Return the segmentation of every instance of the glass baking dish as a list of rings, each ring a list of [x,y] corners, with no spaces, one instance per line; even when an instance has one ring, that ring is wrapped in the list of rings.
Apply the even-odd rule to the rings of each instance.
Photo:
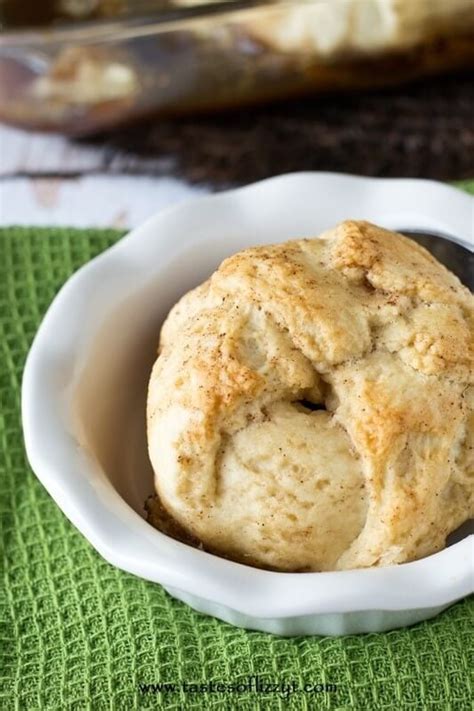
[[[133,0],[108,0],[109,12],[75,20],[53,17],[44,26],[24,27],[21,22],[4,23],[0,39],[0,120],[25,128],[58,131],[74,135],[88,134],[149,115],[177,114],[222,109],[313,92],[388,85],[436,72],[474,65],[474,14],[472,0],[299,0],[275,2],[217,2],[197,3],[187,0],[172,3],[147,1],[144,5],[154,11],[138,18],[131,10]],[[0,0],[5,7],[15,0]],[[94,8],[100,7],[100,0],[93,0]]]

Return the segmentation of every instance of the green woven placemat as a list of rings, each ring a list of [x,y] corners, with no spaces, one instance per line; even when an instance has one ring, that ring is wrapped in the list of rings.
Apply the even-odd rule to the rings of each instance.
[[[69,523],[29,469],[23,449],[20,419],[20,383],[26,354],[41,317],[55,293],[72,271],[117,240],[121,233],[109,230],[85,230],[11,227],[0,230],[1,384],[0,456],[2,537],[4,568],[0,646],[2,678],[0,709],[50,710],[215,709],[320,709],[434,709],[468,711],[473,696],[474,642],[474,600],[464,600],[430,621],[405,630],[339,638],[280,638],[263,633],[248,632],[200,615],[167,595],[161,587],[126,574],[107,564]],[[258,675],[261,689],[267,684],[287,684],[287,692],[244,690],[251,675]],[[243,686],[226,692],[199,689],[212,681]],[[162,682],[177,685],[165,692],[146,685]],[[314,692],[288,691],[306,684],[316,685]]]

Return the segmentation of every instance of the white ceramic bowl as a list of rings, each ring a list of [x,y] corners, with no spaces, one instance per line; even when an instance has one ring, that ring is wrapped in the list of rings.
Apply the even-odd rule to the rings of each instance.
[[[160,323],[179,296],[205,279],[225,257],[247,246],[316,234],[346,218],[368,219],[387,227],[430,229],[457,236],[463,245],[473,247],[473,199],[453,188],[427,181],[370,179],[323,173],[304,173],[277,177],[245,188],[198,199],[158,214],[77,272],[60,291],[43,320],[29,354],[24,374],[22,400],[23,422],[27,454],[37,476],[73,524],[111,564],[163,586],[172,595],[198,610],[240,626],[286,635],[307,634],[335,635],[382,630],[408,625],[430,617],[474,590],[474,536],[468,536],[441,552],[416,562],[392,567],[352,571],[294,574],[263,571],[225,560],[187,546],[158,532],[144,521],[143,503],[152,490],[152,471],[146,454],[145,403],[148,377],[155,355]]]

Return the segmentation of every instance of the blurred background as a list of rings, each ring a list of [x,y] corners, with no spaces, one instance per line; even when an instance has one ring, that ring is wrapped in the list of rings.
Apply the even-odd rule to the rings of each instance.
[[[474,178],[474,0],[300,0],[272,2],[173,0],[0,0],[0,223],[5,224],[57,224],[131,227],[160,208],[188,197],[292,171],[305,170],[335,171],[377,176],[418,177],[452,181]]]

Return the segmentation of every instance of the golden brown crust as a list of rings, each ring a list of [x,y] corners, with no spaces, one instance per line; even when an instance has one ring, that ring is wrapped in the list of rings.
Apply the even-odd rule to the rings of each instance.
[[[185,296],[172,310],[162,329],[159,357],[151,375],[148,403],[149,449],[160,501],[176,522],[210,549],[253,564],[285,570],[349,568],[405,562],[441,549],[448,534],[472,514],[474,473],[472,469],[473,353],[473,295],[425,250],[407,238],[364,222],[348,221],[316,238],[245,250],[226,260],[207,282]],[[325,403],[326,411],[313,411],[298,402]]]

